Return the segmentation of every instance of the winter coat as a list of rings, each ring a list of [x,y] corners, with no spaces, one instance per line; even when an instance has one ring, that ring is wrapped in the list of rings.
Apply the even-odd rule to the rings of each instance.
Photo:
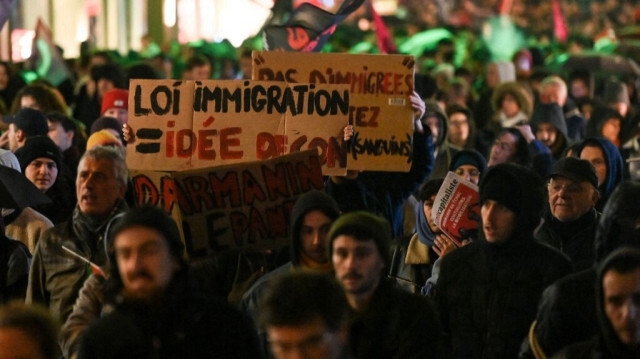
[[[28,207],[21,210],[17,209],[10,214],[4,217],[5,228],[5,232],[7,236],[13,239],[18,240],[25,244],[29,249],[30,253],[34,253],[36,245],[45,231],[53,226],[53,223],[46,217],[32,208]]]
[[[568,256],[572,263],[575,270],[578,271],[592,267],[595,261],[595,251],[594,242],[597,224],[601,214],[593,208],[576,220],[571,222],[562,222],[554,218],[550,210],[546,211],[543,218],[544,222],[536,230],[534,235],[536,239],[553,247]]]
[[[231,358],[244,359],[261,358],[256,337],[249,320],[221,299],[202,295],[197,290],[188,286],[186,276],[177,271],[162,299],[152,305],[147,303],[130,303],[119,299],[114,310],[99,320],[88,329],[82,338],[78,357],[95,359],[158,358]]]
[[[84,282],[91,273],[91,267],[86,263],[63,250],[62,245],[100,266],[104,266],[107,262],[103,240],[105,228],[111,218],[117,214],[126,210],[127,206],[123,200],[118,200],[110,216],[106,220],[98,221],[84,214],[76,207],[71,219],[61,223],[46,231],[36,246],[30,273],[26,299],[27,303],[39,303],[48,307],[53,315],[63,323],[71,312],[79,291]]]
[[[389,280],[381,280],[367,306],[362,312],[354,313],[350,322],[350,351],[353,358],[382,359],[414,359],[442,358],[442,339],[441,326],[436,311],[429,299],[408,293],[393,286]]]
[[[452,357],[459,358],[515,358],[520,344],[535,316],[538,301],[545,287],[572,271],[568,260],[554,249],[538,243],[531,238],[514,238],[508,246],[496,246],[481,240],[476,241],[451,253],[442,259],[442,266],[436,289],[435,296],[445,331],[449,335]]]
[[[431,271],[433,263],[437,257],[430,247],[420,242],[418,238],[418,233],[411,236],[404,236],[393,246],[391,259],[389,267],[388,276],[390,279],[394,280],[397,287],[412,293],[420,294],[422,287],[426,285],[426,281],[431,277]]]

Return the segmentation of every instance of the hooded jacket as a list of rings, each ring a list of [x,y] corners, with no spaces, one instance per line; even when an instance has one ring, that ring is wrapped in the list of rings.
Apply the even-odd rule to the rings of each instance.
[[[553,359],[582,359],[586,358],[601,359],[636,359],[640,358],[640,353],[634,352],[620,341],[605,312],[604,303],[604,294],[603,281],[605,274],[610,271],[612,262],[622,259],[640,261],[640,250],[636,248],[621,248],[613,253],[603,261],[598,271],[596,283],[596,292],[595,308],[597,319],[597,327],[598,335],[589,340],[569,346],[553,357]],[[640,269],[640,267],[631,268],[631,272]]]
[[[616,249],[626,245],[640,248],[640,231],[634,229],[636,221],[640,218],[640,208],[637,204],[637,200],[640,196],[640,183],[625,182],[620,185],[612,195],[599,220],[596,231],[595,240],[595,254],[596,264],[590,268],[563,278],[547,288],[543,294],[534,323],[528,337],[523,343],[519,358],[543,358],[538,353],[543,353],[548,357],[559,352],[563,348],[572,344],[587,340],[596,334],[598,330],[595,288],[597,273],[597,265]]]
[[[548,148],[550,148],[555,159],[559,159],[568,144],[568,135],[567,126],[562,109],[558,104],[538,104],[534,109],[531,117],[530,124],[533,132],[535,135],[540,124],[547,123],[555,127],[557,131],[556,138],[553,144]]]
[[[602,211],[608,199],[618,184],[623,181],[624,171],[624,163],[619,150],[613,143],[606,139],[601,137],[593,137],[585,140],[578,149],[577,152],[579,155],[586,146],[596,146],[602,149],[607,169],[607,175],[604,183],[598,185],[598,189],[600,193],[600,197],[596,205],[597,211]]]
[[[320,210],[333,221],[341,214],[336,201],[324,192],[315,190],[305,194],[298,198],[291,212],[290,225],[290,261],[259,278],[246,292],[242,297],[239,306],[241,310],[254,320],[254,324],[258,324],[259,302],[268,284],[275,279],[294,270],[300,269],[301,263],[301,242],[300,231],[305,215],[314,210]],[[266,332],[263,328],[257,327],[257,329],[264,354],[268,356],[268,349]]]
[[[500,164],[490,168],[480,185],[481,203],[488,199],[497,200],[490,194],[485,193],[489,182],[495,181],[491,186],[513,186],[509,192],[521,194],[521,198],[511,199],[510,208],[516,215],[511,236],[502,243],[489,243],[484,237],[484,231],[480,230],[480,239],[454,251],[442,259],[440,275],[435,289],[435,298],[440,310],[444,329],[449,338],[451,356],[457,358],[515,358],[520,344],[535,316],[537,303],[544,288],[571,271],[568,259],[554,249],[536,242],[533,238],[533,231],[539,221],[543,198],[541,182],[532,171],[513,164]]]
[[[434,116],[438,119],[438,134],[434,144],[434,150],[435,160],[432,172],[429,176],[429,178],[442,178],[446,176],[450,164],[453,157],[459,150],[453,147],[448,140],[448,118],[446,114],[434,100],[427,100],[425,103],[425,117]]]

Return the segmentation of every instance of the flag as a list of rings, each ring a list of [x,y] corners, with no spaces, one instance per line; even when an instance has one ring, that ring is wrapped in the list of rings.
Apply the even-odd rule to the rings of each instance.
[[[289,20],[285,25],[274,25],[266,26],[263,33],[264,49],[271,51],[275,50],[286,51],[315,52],[320,51],[328,39],[334,32],[338,24],[362,4],[365,0],[345,0],[336,13],[333,14],[309,3],[303,3],[293,11]]]
[[[59,51],[54,45],[50,29],[46,26],[42,20],[38,19],[35,31],[35,35],[33,41],[31,57],[28,60],[28,67],[37,73],[40,77],[45,79],[55,86],[60,85],[65,79],[70,78],[70,72],[66,66]]]
[[[553,23],[554,35],[556,39],[560,42],[565,42],[568,36],[568,32],[566,24],[564,20],[560,5],[557,0],[552,0]]]
[[[511,0],[502,0],[499,7],[499,14],[502,15],[509,15],[511,11],[513,1]]]
[[[1,30],[8,19],[15,1],[16,0],[0,0],[0,30]]]
[[[375,30],[377,41],[378,48],[380,53],[387,54],[392,54],[397,53],[397,48],[385,24],[382,19],[376,11],[373,5],[373,0],[371,0],[369,4],[370,4],[370,10],[372,15],[372,19],[375,25]]]

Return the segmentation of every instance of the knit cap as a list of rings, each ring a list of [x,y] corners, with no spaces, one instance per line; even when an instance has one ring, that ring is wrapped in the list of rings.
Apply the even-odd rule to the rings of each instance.
[[[391,236],[391,228],[387,220],[383,218],[366,211],[358,211],[345,214],[338,218],[332,226],[329,232],[329,242],[328,246],[329,254],[331,258],[333,247],[333,242],[335,238],[341,235],[349,235],[363,241],[373,240],[378,250],[386,265],[389,265],[390,246]]]
[[[107,130],[101,130],[94,133],[88,138],[86,146],[87,151],[93,148],[98,146],[111,145],[122,148],[123,146],[119,139],[117,137]]]
[[[101,109],[101,116],[109,109],[114,108],[128,110],[128,91],[123,89],[119,89],[115,88],[105,93],[102,100]]]
[[[34,160],[38,158],[47,158],[53,160],[59,170],[62,158],[61,152],[57,145],[47,136],[32,136],[27,139],[24,146],[18,149],[15,154],[24,173],[25,168]]]

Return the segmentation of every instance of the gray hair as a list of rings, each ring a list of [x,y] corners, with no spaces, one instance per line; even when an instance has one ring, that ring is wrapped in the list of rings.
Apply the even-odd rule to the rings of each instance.
[[[97,146],[86,151],[81,158],[80,162],[86,158],[90,158],[96,160],[107,159],[113,162],[116,174],[116,178],[126,187],[128,179],[128,171],[123,150],[114,146]]]

